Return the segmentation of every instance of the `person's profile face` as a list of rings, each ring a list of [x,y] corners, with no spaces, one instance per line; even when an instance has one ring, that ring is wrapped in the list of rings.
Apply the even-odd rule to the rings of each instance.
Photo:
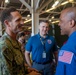
[[[69,18],[65,13],[61,13],[59,22],[58,26],[60,26],[61,35],[65,35],[66,34],[67,35],[69,31],[69,24],[70,20],[67,18]]]
[[[14,11],[16,12],[11,12],[12,18],[12,19],[9,24],[10,24],[10,27],[13,33],[18,33],[18,32],[22,31],[22,27],[24,24],[23,19],[22,21],[22,17],[18,11]]]

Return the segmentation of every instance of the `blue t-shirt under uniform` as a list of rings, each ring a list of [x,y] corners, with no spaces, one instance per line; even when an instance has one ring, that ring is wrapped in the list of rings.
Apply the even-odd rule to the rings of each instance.
[[[26,51],[33,53],[32,54],[32,60],[36,62],[42,63],[46,62],[50,61],[48,62],[52,61],[53,57],[53,53],[58,50],[57,48],[55,39],[51,36],[46,35],[48,36],[44,39],[45,38],[40,38],[42,37],[38,34],[37,34],[33,36],[29,39],[27,44],[26,45]],[[42,56],[44,49],[46,53],[46,58],[43,58]],[[42,44],[45,40],[45,45]],[[45,49],[44,47],[45,46]]]
[[[58,58],[58,64],[56,70],[56,74],[54,75],[76,75],[76,31],[72,33],[69,38],[67,42],[66,41],[66,45],[65,43],[60,50]]]

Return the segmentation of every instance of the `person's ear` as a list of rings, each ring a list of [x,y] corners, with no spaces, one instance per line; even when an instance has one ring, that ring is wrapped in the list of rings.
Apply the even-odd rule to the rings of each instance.
[[[6,27],[8,26],[9,28],[10,24],[9,26],[9,21],[7,20],[5,20],[4,23]]]
[[[38,30],[40,30],[40,24],[38,27]]]
[[[75,25],[75,20],[72,20],[72,24],[74,28]]]
[[[70,26],[73,27],[75,26],[75,21],[73,20],[70,21]]]

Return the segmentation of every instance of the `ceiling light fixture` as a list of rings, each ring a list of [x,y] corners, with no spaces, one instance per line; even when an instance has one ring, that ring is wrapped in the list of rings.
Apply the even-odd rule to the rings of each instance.
[[[23,22],[25,23],[29,22],[33,19],[29,19],[29,20]]]
[[[58,19],[57,21],[53,21],[52,24],[60,22],[59,21]]]
[[[28,27],[29,31],[32,27]]]
[[[30,14],[28,14],[27,17],[30,17]]]
[[[9,0],[5,0],[5,3],[9,3],[10,1]]]
[[[52,8],[51,8],[45,11],[46,12],[48,12],[56,8],[54,7]]]
[[[52,16],[52,19],[54,19],[54,16]]]
[[[75,0],[69,0],[69,2],[73,2]]]
[[[56,6],[58,6],[56,5],[60,2],[58,1],[56,1],[52,6],[52,8]]]
[[[64,1],[66,2],[61,3],[61,5],[64,5],[70,2],[68,1]]]
[[[49,19],[50,22],[53,20]]]
[[[64,2],[59,5],[55,7],[53,7],[45,11],[45,12],[49,12],[49,11],[53,10],[62,5],[64,5],[70,2],[68,1],[66,1]]]

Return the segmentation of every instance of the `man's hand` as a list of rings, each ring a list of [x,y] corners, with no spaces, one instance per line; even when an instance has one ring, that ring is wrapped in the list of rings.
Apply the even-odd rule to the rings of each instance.
[[[29,68],[26,69],[28,70],[28,74],[31,75],[41,75],[38,70],[35,69],[30,67],[26,64],[24,65]]]
[[[33,71],[38,73],[38,71],[36,69],[28,67],[28,71],[29,73]]]
[[[41,74],[35,71],[33,71],[28,74],[30,75],[41,75]]]

